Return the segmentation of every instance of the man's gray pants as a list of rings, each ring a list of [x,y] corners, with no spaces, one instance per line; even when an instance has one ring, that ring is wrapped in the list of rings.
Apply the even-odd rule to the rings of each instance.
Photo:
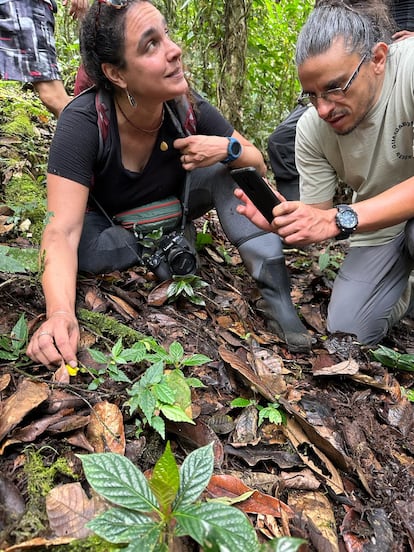
[[[351,248],[344,261],[335,280],[328,310],[327,328],[330,333],[339,332],[354,334],[360,342],[369,345],[375,345],[381,341],[393,324],[399,321],[410,309],[410,302],[413,298],[412,286],[409,277],[414,267],[414,218],[406,223],[405,230],[385,245]]]

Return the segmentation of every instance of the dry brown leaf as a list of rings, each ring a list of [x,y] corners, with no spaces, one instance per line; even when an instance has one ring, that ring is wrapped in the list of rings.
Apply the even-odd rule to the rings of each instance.
[[[2,415],[0,421],[0,441],[24,418],[26,414],[32,410],[48,398],[49,394],[49,389],[48,384],[34,382],[28,379],[24,379],[18,386],[16,392],[5,401],[3,402]],[[0,454],[3,452],[1,449]]]
[[[68,369],[64,361],[62,361],[58,369],[54,372],[52,377],[52,381],[57,382],[63,384],[69,384],[70,380],[70,377]]]
[[[52,414],[68,408],[73,409],[77,409],[85,405],[85,400],[81,397],[74,395],[71,393],[61,389],[56,388],[52,388],[49,396],[46,402],[44,412],[48,414]]]
[[[11,379],[11,375],[8,373],[4,374],[3,373],[0,377],[0,391],[1,391],[5,390],[8,386],[10,382]]]
[[[189,445],[191,449],[199,448],[208,444],[213,443],[214,461],[214,466],[219,469],[221,468],[224,457],[223,444],[213,430],[205,423],[201,419],[195,420],[195,425],[186,423],[178,424],[168,421],[166,423],[167,432],[175,434],[182,446]]]
[[[95,498],[89,499],[82,487],[80,483],[71,483],[55,487],[50,491],[46,498],[46,510],[51,528],[58,537],[66,537],[85,538],[93,533],[86,527],[86,523],[96,517],[99,509]],[[102,505],[99,510],[102,511]]]
[[[316,478],[311,470],[307,469],[304,469],[299,472],[281,472],[280,477],[283,481],[285,488],[292,489],[306,490],[313,491],[317,490],[320,486],[320,481]]]
[[[32,550],[30,549],[40,548],[42,552],[43,550],[48,549],[53,546],[59,546],[71,543],[75,539],[71,537],[49,539],[38,537],[12,546],[5,549],[1,552],[19,552],[22,550],[27,549]]]
[[[74,415],[66,416],[52,425],[48,427],[48,431],[55,434],[58,433],[66,433],[74,431],[86,426],[89,422],[90,417],[87,415],[82,415],[72,414]]]
[[[305,464],[315,473],[324,480],[326,484],[330,487],[335,494],[339,495],[344,493],[344,489],[341,477],[333,464],[326,455],[322,452],[310,441],[297,422],[289,416],[287,419],[287,424],[282,426],[285,433],[296,450],[297,453]]]
[[[207,492],[211,498],[218,498],[223,497],[236,498],[246,493],[253,492],[250,496],[242,501],[233,504],[245,513],[266,514],[276,517],[281,517],[281,511],[283,510],[287,513],[289,517],[293,517],[293,512],[290,507],[278,499],[272,496],[253,489],[247,486],[239,478],[229,475],[213,475],[207,487]]]
[[[346,375],[353,375],[358,373],[359,369],[359,364],[353,359],[351,358],[346,360],[330,366],[321,367],[313,369],[313,376],[323,376]]]
[[[139,315],[137,311],[132,307],[124,300],[119,297],[114,295],[108,294],[108,296],[111,300],[119,313],[123,316],[132,319],[136,319]]]
[[[7,440],[3,443],[1,451],[12,444],[26,442],[33,442],[40,435],[68,414],[72,410],[66,409],[52,415],[41,418],[22,428],[15,430]]]
[[[92,311],[101,313],[105,312],[106,308],[106,304],[105,300],[101,296],[99,290],[95,287],[89,287],[85,294],[85,303],[87,308]]]
[[[261,380],[253,371],[251,367],[240,358],[237,354],[230,351],[223,346],[220,346],[218,351],[222,359],[241,375],[250,387],[259,393],[265,398],[272,402],[276,401],[276,393],[264,383]]]
[[[318,552],[339,552],[339,548],[338,537],[335,528],[335,518],[331,503],[324,493],[316,492],[308,492],[306,493],[289,494],[289,504],[297,511],[301,521],[301,526],[306,526],[312,543]]]
[[[168,289],[172,282],[172,280],[169,280],[162,282],[158,285],[148,294],[147,301],[148,305],[153,306],[161,306],[165,304],[168,300]]]
[[[94,449],[90,443],[87,439],[83,431],[78,431],[67,437],[67,442],[72,445],[78,448],[82,448],[92,453],[95,452]]]
[[[86,435],[95,452],[112,452],[124,455],[125,451],[125,434],[122,413],[115,404],[104,401],[94,405],[92,410],[88,426]]]

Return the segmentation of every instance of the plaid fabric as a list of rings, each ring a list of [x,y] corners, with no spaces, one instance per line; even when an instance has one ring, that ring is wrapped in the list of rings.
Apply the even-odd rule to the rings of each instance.
[[[53,5],[47,0],[0,0],[0,78],[4,80],[13,80],[23,82],[48,81],[61,79],[57,64],[57,60],[54,35],[54,28],[55,24],[53,12]]]

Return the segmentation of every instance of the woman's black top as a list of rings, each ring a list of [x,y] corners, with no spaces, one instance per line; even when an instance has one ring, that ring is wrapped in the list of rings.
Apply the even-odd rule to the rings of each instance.
[[[101,162],[97,161],[99,146],[99,133],[95,103],[95,90],[91,90],[74,98],[60,115],[49,154],[48,173],[60,176],[79,183],[90,188],[94,197],[109,216],[173,195],[179,197],[185,178],[185,173],[180,161],[180,152],[173,147],[173,143],[180,135],[166,109],[164,120],[149,160],[142,172],[135,172],[125,169],[122,164],[120,143],[115,106],[111,102],[109,132],[105,146],[106,154]],[[194,112],[196,120],[196,133],[204,135],[231,136],[234,130],[232,126],[220,113],[217,109],[197,94],[194,94],[195,100]],[[91,200],[89,208],[96,209]],[[166,143],[169,149],[164,151]]]

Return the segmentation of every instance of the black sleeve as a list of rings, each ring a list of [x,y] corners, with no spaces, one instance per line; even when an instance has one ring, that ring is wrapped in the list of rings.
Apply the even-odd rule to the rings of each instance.
[[[298,175],[295,162],[295,141],[297,121],[306,109],[306,107],[298,106],[287,117],[275,130],[270,136],[268,140],[268,153],[273,172],[277,180],[294,180],[298,178]]]
[[[231,136],[234,130],[234,128],[226,118],[221,114],[219,110],[197,93],[193,92],[196,100],[196,104],[195,108],[197,124],[197,134],[224,136]]]
[[[94,167],[98,152],[99,138],[97,123],[97,115],[92,94],[76,97],[63,111],[59,117],[49,153],[48,173],[60,176],[74,181],[89,187],[92,181]]]

